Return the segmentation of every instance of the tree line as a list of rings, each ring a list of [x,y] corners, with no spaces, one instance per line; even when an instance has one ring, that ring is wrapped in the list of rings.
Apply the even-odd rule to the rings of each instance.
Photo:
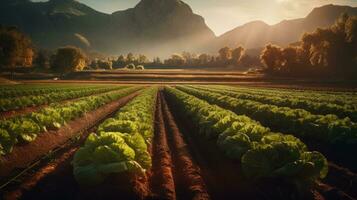
[[[285,48],[270,44],[266,46],[261,55],[261,60],[264,65],[266,73],[278,75],[301,76],[329,76],[356,77],[357,73],[357,17],[344,14],[336,21],[335,24],[327,28],[319,28],[311,33],[305,33],[301,38],[299,42],[294,45],[291,45]]]
[[[31,39],[15,27],[4,27],[0,26],[0,68],[5,69],[13,69],[19,67],[38,67],[42,69],[51,69],[57,72],[62,72],[79,71],[83,69],[86,65],[86,57],[82,50],[76,47],[62,47],[57,49],[55,53],[51,53],[47,51],[37,50],[32,43]]]

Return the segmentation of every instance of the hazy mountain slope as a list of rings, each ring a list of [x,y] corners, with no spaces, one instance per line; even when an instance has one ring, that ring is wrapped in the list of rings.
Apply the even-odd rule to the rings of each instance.
[[[110,15],[99,12],[85,5],[74,0],[50,0],[49,2],[37,3],[30,2],[29,0],[2,0],[0,10],[0,24],[7,25],[15,25],[30,35],[37,46],[47,48],[54,48],[65,45],[76,45],[84,47],[74,34],[79,34],[87,38],[91,44],[90,48],[96,50],[112,54],[126,53],[129,51],[136,53],[146,53],[150,55],[166,55],[185,50],[196,50],[195,48],[215,38],[213,33],[206,25],[202,17],[194,14],[189,6],[181,1],[177,0],[143,0],[134,8],[123,11],[116,12]]]
[[[236,28],[220,36],[214,41],[212,46],[206,48],[217,49],[226,46],[234,47],[242,44],[247,49],[263,47],[268,43],[272,43],[284,46],[299,40],[303,33],[313,31],[319,27],[326,27],[332,25],[341,14],[345,12],[351,15],[357,15],[357,8],[346,6],[327,5],[315,9],[305,18],[290,20],[285,20],[275,25],[271,26],[260,21],[251,22]]]

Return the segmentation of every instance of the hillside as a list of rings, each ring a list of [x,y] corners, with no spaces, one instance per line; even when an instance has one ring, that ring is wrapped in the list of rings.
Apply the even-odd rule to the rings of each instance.
[[[238,27],[216,38],[212,46],[206,48],[218,50],[216,49],[226,46],[234,47],[242,44],[245,48],[250,49],[259,48],[264,46],[268,43],[278,44],[279,45],[284,46],[299,40],[303,33],[313,31],[319,27],[326,27],[332,25],[339,16],[343,13],[347,13],[350,15],[357,15],[357,8],[346,6],[326,5],[315,9],[304,18],[290,20],[286,20],[274,25],[269,25],[261,21],[254,21]]]
[[[204,20],[201,16],[194,14],[189,6],[181,1],[177,0],[143,0],[137,4],[134,8],[109,14],[102,13],[74,0],[51,0],[47,2],[35,3],[28,0],[3,0],[0,10],[0,24],[17,26],[31,36],[36,46],[44,48],[55,48],[59,46],[70,45],[75,45],[111,54],[125,53],[129,51],[136,53],[145,53],[151,55],[166,55],[176,51],[191,50],[196,50],[195,48],[210,40],[214,39],[214,34],[206,25]],[[88,47],[78,38],[84,36],[92,46]]]

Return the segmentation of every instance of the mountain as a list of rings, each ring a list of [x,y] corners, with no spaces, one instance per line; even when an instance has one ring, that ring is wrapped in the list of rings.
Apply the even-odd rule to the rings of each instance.
[[[330,5],[326,5],[315,9],[304,18],[289,20],[285,20],[275,25],[269,25],[261,21],[254,21],[238,27],[218,37],[213,41],[211,46],[205,48],[216,50],[225,46],[234,47],[241,45],[248,49],[255,49],[263,47],[269,43],[285,46],[291,43],[298,41],[304,32],[311,32],[320,27],[327,27],[333,24],[342,13],[347,13],[350,15],[357,15],[357,7]]]
[[[339,16],[345,12],[351,15],[357,15],[357,8],[346,6],[328,5],[316,8],[305,18],[286,20],[274,25],[269,25],[261,21],[253,21],[232,30],[218,37],[214,35],[201,16],[194,14],[190,6],[179,0],[142,0],[133,8],[108,14],[99,12],[75,0],[52,0],[34,3],[29,0],[1,0],[0,13],[0,24],[4,25],[17,26],[31,37],[37,47],[53,49],[67,45],[75,45],[93,51],[97,51],[113,55],[124,54],[129,52],[138,53],[143,53],[149,56],[167,56],[175,52],[190,51],[199,53],[204,52],[216,53],[218,49],[226,46],[235,47],[242,44],[246,49],[253,49],[257,52],[268,43],[272,43],[284,46],[298,41],[303,33],[313,31],[318,27],[326,27],[332,25]]]
[[[44,48],[54,49],[60,46],[70,45],[74,45],[93,50],[116,55],[122,53],[126,53],[130,51],[134,53],[144,53],[151,56],[158,55],[166,56],[174,52],[180,52],[184,50],[193,51],[198,51],[200,46],[214,39],[215,35],[207,26],[204,20],[201,16],[194,14],[191,8],[186,4],[179,0],[142,0],[133,8],[108,14],[102,13],[74,0],[51,0],[47,2],[32,2],[28,0],[2,0],[0,8],[0,24],[5,25],[15,25],[31,36],[36,46]]]

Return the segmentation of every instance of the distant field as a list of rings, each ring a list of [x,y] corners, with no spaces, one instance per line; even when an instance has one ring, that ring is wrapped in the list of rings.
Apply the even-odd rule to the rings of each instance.
[[[267,76],[260,74],[248,74],[243,72],[216,70],[192,70],[172,69],[170,70],[133,70],[87,71],[76,72],[65,75],[61,80],[59,76],[60,75],[44,73],[16,73],[12,75],[5,73],[2,74],[6,81],[0,81],[1,84],[15,83],[9,79],[12,79],[24,83],[92,83],[115,84],[218,84],[241,85],[248,85],[260,87],[291,88],[298,88],[326,90],[355,90],[357,87],[357,81],[350,81],[334,79],[308,79],[286,78],[280,78]]]

